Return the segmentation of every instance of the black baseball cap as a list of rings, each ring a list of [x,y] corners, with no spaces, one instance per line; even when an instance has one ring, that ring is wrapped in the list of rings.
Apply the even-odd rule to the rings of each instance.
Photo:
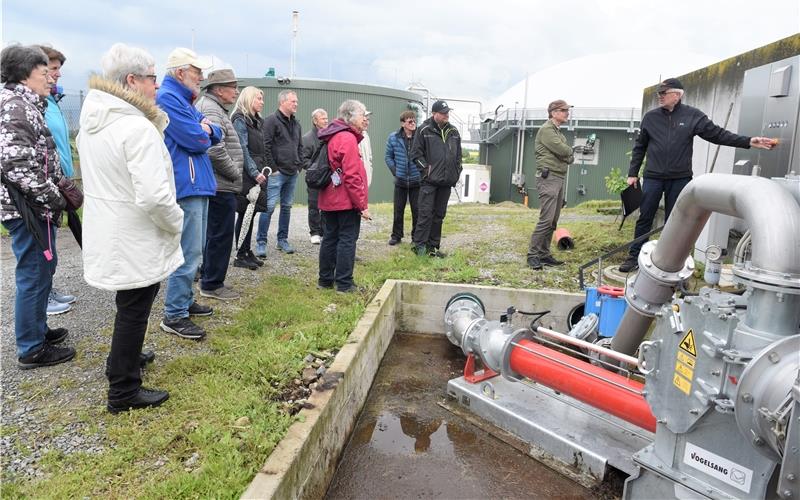
[[[683,90],[684,88],[682,84],[678,79],[674,78],[668,78],[659,84],[657,90],[659,92],[672,89],[679,89]]]
[[[433,112],[446,114],[450,112],[452,108],[449,107],[446,101],[442,100],[438,100],[433,103],[431,110]]]

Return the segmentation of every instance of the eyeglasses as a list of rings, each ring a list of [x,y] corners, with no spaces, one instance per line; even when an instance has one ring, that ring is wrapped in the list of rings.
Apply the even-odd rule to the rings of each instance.
[[[154,85],[157,81],[157,75],[153,74],[137,74],[134,76],[141,78],[146,78],[151,80]]]
[[[416,120],[412,118],[407,119],[403,121],[406,123],[416,123]]]
[[[566,108],[560,108],[556,111],[566,112],[570,112],[570,109]]]
[[[675,93],[675,91],[671,90],[662,90],[664,91],[659,91],[657,92],[658,96],[666,96],[666,95],[671,93]]]

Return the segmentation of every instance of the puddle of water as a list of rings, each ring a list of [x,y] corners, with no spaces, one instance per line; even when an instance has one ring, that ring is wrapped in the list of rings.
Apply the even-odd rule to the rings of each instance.
[[[364,408],[326,496],[330,499],[351,498],[471,498],[479,497],[530,498],[593,498],[589,491],[439,406],[445,395],[447,380],[461,374],[464,359],[459,350],[442,336],[396,334],[383,360]]]

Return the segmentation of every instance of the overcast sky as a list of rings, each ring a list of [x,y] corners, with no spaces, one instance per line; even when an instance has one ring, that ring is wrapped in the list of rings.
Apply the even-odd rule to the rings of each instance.
[[[297,44],[297,76],[349,81],[405,88],[411,82],[420,82],[438,96],[491,101],[522,79],[547,68],[577,58],[633,50],[653,68],[653,58],[675,58],[666,67],[686,59],[685,66],[705,58],[711,63],[800,32],[800,2],[796,0],[664,0],[656,2],[633,0],[579,1],[575,0],[485,1],[479,2],[440,0],[311,1],[225,0],[212,2],[173,0],[34,2],[27,0],[3,0],[2,5],[2,42],[47,43],[67,54],[61,84],[68,90],[85,88],[88,73],[97,69],[102,52],[118,41],[145,48],[155,56],[159,75],[170,50],[177,46],[191,47],[193,36],[196,52],[214,56],[232,65],[238,76],[261,77],[269,66],[275,67],[278,75],[289,75],[291,10],[300,11]],[[553,74],[553,79],[578,79],[595,88],[612,86],[624,76],[610,67],[581,73]],[[635,68],[644,61],[632,60],[621,62]]]

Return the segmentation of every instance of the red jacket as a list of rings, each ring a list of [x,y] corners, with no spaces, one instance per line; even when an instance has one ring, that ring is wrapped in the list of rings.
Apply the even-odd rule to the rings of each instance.
[[[318,203],[318,208],[323,211],[333,211],[356,210],[360,212],[368,209],[368,192],[366,171],[358,149],[358,144],[362,139],[362,135],[340,119],[336,119],[327,127],[319,132],[319,139],[327,141],[329,163],[333,169],[341,169],[341,184],[337,186],[330,184],[319,192]]]

